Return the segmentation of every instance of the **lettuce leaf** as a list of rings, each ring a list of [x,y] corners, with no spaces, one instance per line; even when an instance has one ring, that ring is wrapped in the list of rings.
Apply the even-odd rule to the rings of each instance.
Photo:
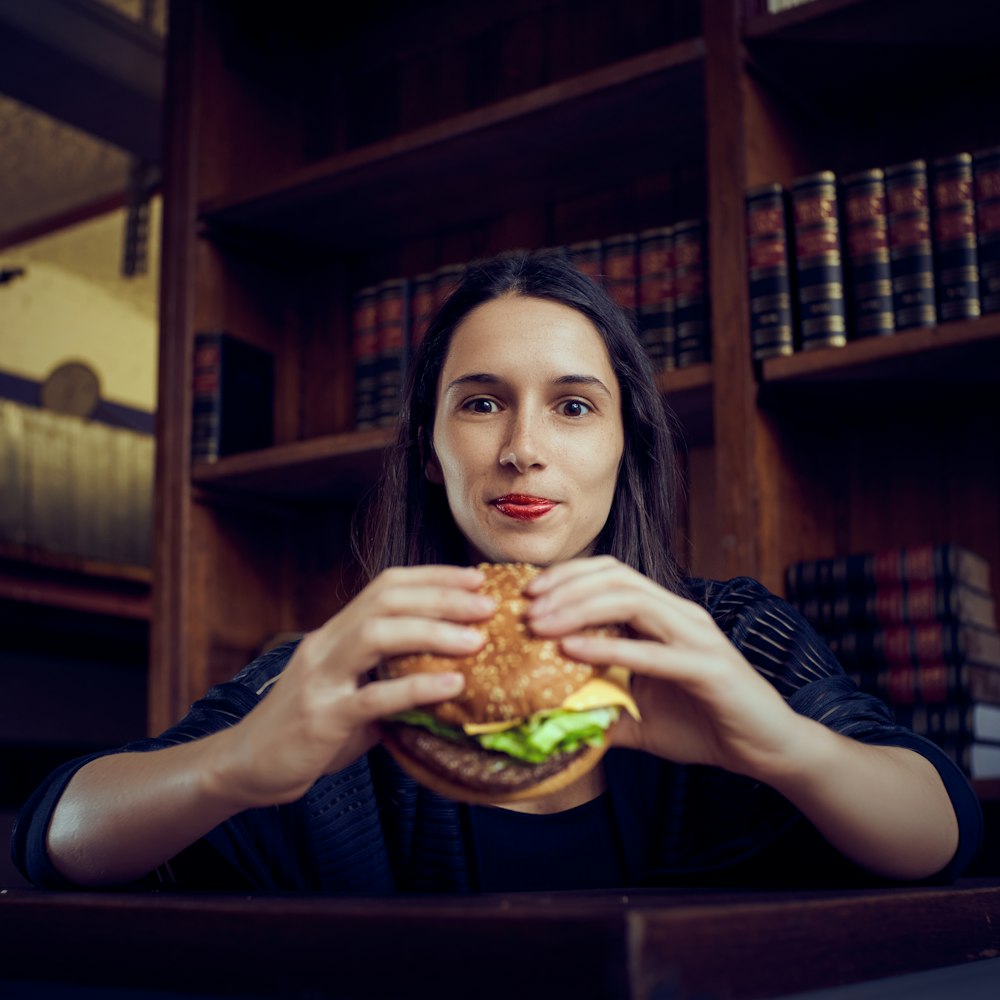
[[[521,725],[499,732],[468,736],[460,730],[443,724],[428,713],[418,709],[396,714],[392,720],[424,727],[436,735],[458,742],[474,740],[485,748],[531,763],[540,763],[557,753],[571,753],[586,745],[595,746],[602,742],[605,732],[618,717],[620,711],[616,706],[579,711],[561,709],[538,713]]]

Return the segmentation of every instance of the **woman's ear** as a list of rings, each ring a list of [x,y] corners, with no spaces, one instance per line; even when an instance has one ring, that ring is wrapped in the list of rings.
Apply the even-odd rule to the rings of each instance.
[[[429,454],[424,464],[425,477],[433,484],[440,485],[444,485],[444,477],[433,449],[429,449]]]
[[[436,485],[444,485],[444,478],[431,441],[428,440],[429,436],[425,431],[421,431],[420,440],[421,450],[424,460],[424,474],[428,481]]]

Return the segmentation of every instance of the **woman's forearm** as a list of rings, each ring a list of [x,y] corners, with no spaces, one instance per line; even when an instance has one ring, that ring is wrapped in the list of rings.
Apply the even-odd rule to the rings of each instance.
[[[801,716],[801,738],[796,741],[797,750],[787,765],[762,778],[793,802],[841,853],[872,872],[890,878],[908,880],[930,877],[948,864],[958,847],[958,824],[949,796],[935,768],[927,759],[905,748],[864,744],[841,735]]]
[[[96,759],[83,767],[71,780],[52,815],[46,842],[50,859],[60,873],[78,885],[125,884],[151,872],[247,805],[236,801],[222,791],[227,786],[219,773],[228,734],[227,730],[197,741],[150,752],[116,754]]]

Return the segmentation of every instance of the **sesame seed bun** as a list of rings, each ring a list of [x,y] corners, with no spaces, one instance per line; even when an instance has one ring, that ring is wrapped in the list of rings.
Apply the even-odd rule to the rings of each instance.
[[[394,720],[382,723],[383,744],[414,779],[451,799],[475,803],[502,803],[552,794],[581,777],[597,765],[609,746],[607,737],[597,746],[585,745],[571,752],[559,753],[540,763],[528,763],[488,749],[463,734],[467,727],[500,727],[526,720],[537,713],[563,708],[565,703],[596,678],[607,677],[610,668],[576,661],[562,652],[557,641],[533,635],[525,617],[530,602],[522,590],[541,570],[527,563],[480,564],[485,577],[482,591],[497,600],[497,611],[483,626],[488,639],[478,653],[463,657],[417,654],[387,659],[379,670],[382,677],[399,677],[418,672],[460,671],[465,677],[465,688],[457,698],[423,708],[440,723],[457,731],[455,739],[440,736],[423,728]],[[621,635],[624,631],[614,625],[587,630],[593,634]]]

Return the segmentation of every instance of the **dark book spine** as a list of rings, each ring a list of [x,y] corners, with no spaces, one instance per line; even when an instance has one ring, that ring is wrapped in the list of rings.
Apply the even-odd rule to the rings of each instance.
[[[974,164],[977,246],[982,312],[989,313],[1000,311],[1000,146],[973,154]]]
[[[1000,670],[992,667],[969,664],[924,663],[919,665],[898,665],[879,670],[858,671],[848,674],[861,690],[874,695],[893,705],[934,704],[948,703],[959,704],[976,701],[1000,705]]]
[[[785,189],[779,183],[770,183],[747,190],[745,198],[751,343],[752,356],[755,361],[792,354],[794,350],[794,325],[792,291],[792,274],[789,251],[788,212]]]
[[[978,739],[995,739],[997,735],[988,729],[978,718],[979,710],[975,703],[956,703],[936,704],[918,703],[916,704],[895,706],[894,713],[898,723],[932,740],[971,741]]]
[[[566,248],[567,253],[577,270],[585,274],[597,283],[603,283],[603,266],[602,243],[598,240],[587,240],[574,243]]]
[[[354,299],[352,319],[352,330],[354,365],[354,403],[355,427],[360,430],[376,426],[378,418],[378,287],[370,286],[357,291]]]
[[[632,233],[623,233],[605,239],[603,247],[604,275],[604,285],[612,299],[625,311],[634,316],[637,304],[637,236]]]
[[[835,596],[849,590],[873,589],[877,586],[912,585],[921,582],[940,583],[959,582],[986,593],[991,592],[991,575],[989,562],[982,556],[954,543],[944,543],[939,545],[917,545],[899,549],[888,549],[870,553],[856,553],[843,556],[799,561],[788,565],[785,576],[786,594],[793,601],[820,596]]]
[[[194,348],[191,452],[193,461],[214,461],[223,456],[269,446],[273,442],[274,362],[272,353],[222,331],[202,331],[195,334]]]
[[[889,334],[895,332],[888,233],[888,224],[884,172],[876,168],[848,175],[841,180],[849,307],[851,318],[851,337],[856,338]]]
[[[639,268],[638,289],[638,315],[640,332],[655,371],[666,371],[676,368],[674,312],[674,232],[672,226],[647,229],[639,234],[638,251]]]
[[[222,355],[221,332],[199,332],[195,335],[193,359],[191,462],[214,462],[220,457]]]
[[[981,314],[975,215],[972,156],[967,152],[932,161],[929,175],[935,266],[935,279],[938,319],[942,322],[972,318]]]
[[[906,585],[894,584],[875,585],[870,588],[848,591],[829,598],[813,597],[792,602],[808,621],[819,631],[825,634],[842,629],[929,623],[947,621],[996,628],[995,607],[992,594],[978,591],[961,584],[941,580],[912,582]]]
[[[847,669],[880,668],[890,666],[915,666],[938,663],[953,665],[972,663],[995,667],[1000,666],[1000,635],[996,631],[951,623],[933,623],[921,625],[840,631],[827,637],[829,647]]]
[[[705,225],[703,218],[678,222],[674,228],[675,266],[675,321],[676,367],[681,368],[709,361],[711,357],[711,343],[707,286],[707,253]]]
[[[846,342],[846,312],[842,250],[835,174],[829,170],[797,178],[792,183],[792,197],[795,243],[795,259],[800,322],[801,350],[844,346]]]
[[[429,324],[435,312],[435,279],[432,273],[423,273],[415,277],[411,284],[409,335],[409,352],[411,356],[416,352],[425,337]]]
[[[934,326],[936,322],[933,250],[926,161],[916,160],[885,168],[894,317],[897,330]]]
[[[408,326],[407,321],[409,313],[408,282],[403,278],[386,280],[379,287],[377,309],[377,347],[378,353],[377,423],[381,426],[387,426],[395,423],[399,415],[402,393],[402,387],[407,365]]]
[[[439,309],[458,286],[465,271],[465,264],[450,264],[439,267],[434,273],[434,307],[435,311]]]

